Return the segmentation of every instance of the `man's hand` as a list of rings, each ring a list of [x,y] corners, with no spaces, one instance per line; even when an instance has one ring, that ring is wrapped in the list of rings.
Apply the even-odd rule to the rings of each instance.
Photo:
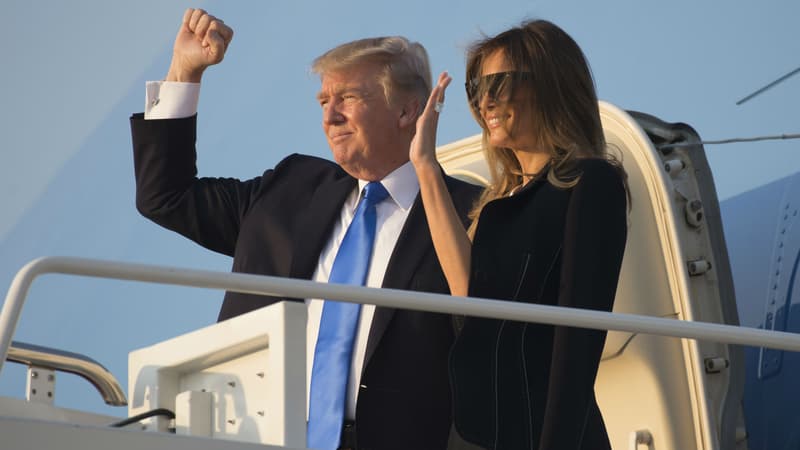
[[[189,8],[185,13],[173,47],[173,56],[169,71],[165,80],[170,81],[193,82],[199,83],[204,71],[208,66],[216,64],[222,61],[226,50],[233,37],[233,30],[218,19],[201,9],[193,9]]]

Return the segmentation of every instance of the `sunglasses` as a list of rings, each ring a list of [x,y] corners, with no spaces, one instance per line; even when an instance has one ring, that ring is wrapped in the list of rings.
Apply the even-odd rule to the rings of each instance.
[[[479,106],[480,101],[486,96],[496,101],[511,98],[515,89],[522,84],[522,82],[530,80],[532,75],[530,72],[508,71],[481,76],[473,78],[465,83],[465,86],[468,100],[472,108],[477,110]]]

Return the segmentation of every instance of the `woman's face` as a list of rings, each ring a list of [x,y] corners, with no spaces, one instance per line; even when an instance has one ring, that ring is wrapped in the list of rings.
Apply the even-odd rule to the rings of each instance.
[[[482,77],[476,86],[477,99],[475,98],[484,126],[488,132],[490,145],[497,147],[509,148],[515,151],[535,151],[536,141],[533,130],[529,88],[525,81],[530,74],[515,71],[501,50],[497,50],[483,61],[481,73]],[[514,89],[502,88],[515,85]]]

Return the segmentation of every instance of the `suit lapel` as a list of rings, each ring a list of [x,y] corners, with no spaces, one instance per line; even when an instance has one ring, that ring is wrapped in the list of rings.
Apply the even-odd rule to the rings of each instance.
[[[404,289],[413,289],[410,283],[420,261],[432,245],[426,217],[418,194],[396,244],[388,264],[382,285],[383,288]],[[395,312],[395,308],[376,307],[365,351],[365,358],[363,367],[366,368],[389,324]]]
[[[330,235],[334,223],[339,216],[343,204],[358,182],[353,177],[345,177],[332,183],[324,185],[318,187],[310,201],[298,219],[296,234],[294,241],[293,256],[289,277],[311,279],[319,261],[320,254]]]
[[[398,239],[388,264],[382,287],[398,289],[409,289],[411,280],[420,261],[432,246],[428,224],[419,194],[418,194]]]

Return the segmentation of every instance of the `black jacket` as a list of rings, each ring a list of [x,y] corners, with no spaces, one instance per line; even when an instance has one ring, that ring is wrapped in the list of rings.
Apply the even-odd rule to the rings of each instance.
[[[450,362],[455,408],[455,427],[463,439],[486,448],[501,449],[593,450],[611,448],[594,393],[594,383],[607,332],[468,317],[453,349]],[[610,311],[613,305],[627,233],[626,194],[620,171],[604,160],[582,160],[576,169],[582,176],[576,186],[566,189],[556,188],[543,177],[530,183],[515,195],[490,202],[481,212],[472,250],[470,296]]]
[[[259,177],[247,181],[219,178],[196,178],[195,118],[145,121],[139,113],[131,118],[137,190],[137,208],[148,218],[191,239],[207,248],[233,257],[233,271],[258,274],[310,279],[347,195],[356,187],[357,181],[332,162],[311,156],[291,155]],[[369,334],[356,411],[358,449],[442,449],[446,444],[451,422],[451,404],[447,373],[447,356],[454,338],[451,318],[445,315],[378,307]],[[424,211],[418,196],[399,237],[385,274],[383,287],[445,293],[449,291],[433,248]],[[227,292],[219,318],[223,320],[273,303],[282,299]],[[457,208],[464,219],[479,191],[478,187],[447,177],[447,184]]]

